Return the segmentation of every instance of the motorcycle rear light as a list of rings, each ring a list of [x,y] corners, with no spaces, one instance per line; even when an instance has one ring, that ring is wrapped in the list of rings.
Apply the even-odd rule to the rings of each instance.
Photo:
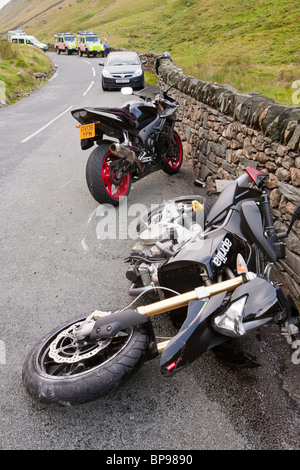
[[[215,330],[227,336],[236,337],[244,335],[246,331],[243,324],[243,317],[244,307],[246,302],[247,296],[244,296],[232,303],[226,311],[220,315],[214,318],[213,322],[213,326]]]
[[[85,117],[87,115],[87,111],[79,111],[73,114],[73,116],[77,119],[81,117]]]

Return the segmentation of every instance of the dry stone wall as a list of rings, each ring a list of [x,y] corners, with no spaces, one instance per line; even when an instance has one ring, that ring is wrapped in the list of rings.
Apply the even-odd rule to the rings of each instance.
[[[171,93],[179,102],[182,121],[178,125],[178,131],[182,139],[185,158],[195,173],[206,185],[208,189],[215,189],[216,180],[229,180],[234,179],[244,172],[246,166],[254,167],[268,174],[267,183],[276,227],[281,231],[285,231],[291,219],[291,214],[300,200],[300,107],[279,105],[274,100],[266,98],[257,93],[239,94],[232,87],[204,81],[188,76],[170,60],[162,59],[158,71],[158,81],[163,86],[177,83]],[[279,263],[279,270],[276,275],[288,288],[296,300],[300,301],[300,221],[297,221],[287,241],[287,257]],[[153,54],[145,54],[148,69],[155,73],[157,56]]]

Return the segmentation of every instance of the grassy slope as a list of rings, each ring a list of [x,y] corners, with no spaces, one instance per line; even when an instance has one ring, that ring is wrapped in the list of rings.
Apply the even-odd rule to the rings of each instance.
[[[51,42],[56,31],[62,30],[93,29],[100,33],[101,38],[108,37],[110,45],[160,53],[166,50],[170,52],[175,63],[183,68],[184,72],[198,78],[232,85],[240,92],[255,91],[274,98],[280,103],[292,104],[292,82],[300,79],[300,5],[298,0],[141,0],[85,0],[79,2],[75,0],[65,0],[27,23],[28,19],[50,6],[56,4],[59,0],[12,0],[9,4],[0,11],[0,31],[5,31],[11,27],[18,26],[35,35],[42,41]]]
[[[28,92],[38,87],[40,84],[32,74],[32,72],[37,72],[50,73],[52,64],[48,56],[43,52],[31,46],[20,46],[6,42],[0,40],[0,70],[1,92],[1,99],[5,101],[7,105],[15,102],[22,96]]]

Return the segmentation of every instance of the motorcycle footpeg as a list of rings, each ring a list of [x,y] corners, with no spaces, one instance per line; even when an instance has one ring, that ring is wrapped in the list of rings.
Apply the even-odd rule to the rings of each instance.
[[[97,319],[93,328],[90,335],[90,340],[95,340],[109,338],[114,336],[121,330],[148,322],[148,318],[134,310],[128,309],[123,311],[117,312],[110,315],[106,315]]]
[[[195,178],[194,183],[195,186],[205,187],[206,185],[206,183],[198,178]]]

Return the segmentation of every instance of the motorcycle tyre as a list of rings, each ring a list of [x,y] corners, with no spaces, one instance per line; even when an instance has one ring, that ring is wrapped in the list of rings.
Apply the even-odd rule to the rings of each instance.
[[[29,394],[44,403],[55,403],[64,406],[78,405],[87,402],[93,401],[101,397],[109,394],[115,391],[136,372],[145,360],[150,341],[150,336],[149,331],[145,325],[140,325],[132,328],[129,340],[110,358],[86,371],[81,372],[76,375],[50,375],[41,367],[39,359],[48,359],[45,351],[58,334],[73,324],[83,320],[83,318],[77,319],[57,328],[45,336],[31,349],[24,363],[22,374],[23,383]]]
[[[162,166],[162,170],[166,173],[170,175],[174,175],[174,174],[178,173],[182,165],[183,159],[183,150],[182,143],[180,137],[176,131],[175,130],[173,134],[179,148],[180,156],[180,161],[179,165],[174,168],[171,166],[170,165],[167,160],[167,156],[165,159]]]
[[[107,190],[103,180],[103,166],[107,157],[114,155],[110,152],[108,143],[104,143],[104,144],[97,146],[90,155],[86,167],[86,179],[89,190],[94,199],[100,204],[107,203],[118,207],[120,198],[128,195],[130,191],[132,180],[131,172],[130,171],[124,176],[120,187],[122,186],[124,178],[127,178],[127,183],[125,182],[123,190],[115,197]]]

